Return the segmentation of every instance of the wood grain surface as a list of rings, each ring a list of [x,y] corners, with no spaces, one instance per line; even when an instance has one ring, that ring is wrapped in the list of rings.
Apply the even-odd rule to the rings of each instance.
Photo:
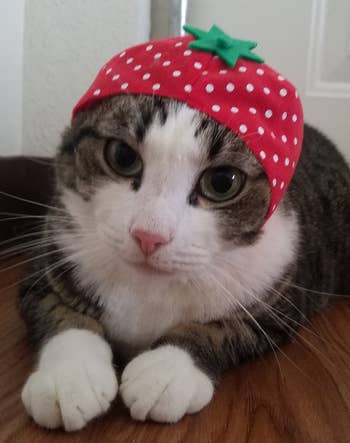
[[[18,267],[0,273],[0,366],[0,442],[32,443],[51,442],[126,442],[148,443],[204,442],[231,443],[252,442],[345,443],[350,441],[350,301],[346,299],[339,300],[329,309],[317,317],[302,330],[301,338],[286,345],[276,356],[272,353],[259,360],[244,365],[227,373],[209,406],[198,414],[186,417],[176,425],[162,425],[149,422],[139,423],[131,420],[119,400],[107,415],[93,422],[85,429],[77,433],[67,434],[61,431],[47,431],[36,426],[26,414],[20,400],[21,388],[33,365],[34,356],[26,341],[25,331],[16,311],[15,302]]]

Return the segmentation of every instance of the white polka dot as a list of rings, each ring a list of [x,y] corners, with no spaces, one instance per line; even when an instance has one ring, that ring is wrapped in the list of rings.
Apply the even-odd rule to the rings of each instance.
[[[261,135],[265,134],[263,133],[265,132],[263,127],[259,126],[258,129],[258,133]]]
[[[246,66],[243,66],[239,67],[239,72],[243,72],[242,73],[247,71],[247,67]]]
[[[182,46],[183,43],[181,42],[177,42],[175,45],[175,47],[179,47]]]
[[[277,181],[275,177],[272,181],[272,185],[274,188],[277,184]]]
[[[192,54],[192,51],[190,50],[185,50],[183,54],[184,56],[188,56]]]
[[[195,62],[194,64],[194,68],[197,69],[201,69],[202,67],[202,63],[198,62]]]
[[[279,81],[284,81],[285,80],[283,76],[282,75],[278,75],[278,77],[277,77]]]
[[[282,116],[282,120],[285,120],[286,119],[288,114],[286,113],[288,112],[283,112]]]
[[[276,139],[276,136],[274,132],[272,130],[271,133],[270,132],[272,138],[275,139]]]
[[[272,211],[275,211],[276,207],[276,204],[274,204],[272,208]]]
[[[269,109],[265,111],[265,117],[267,118],[271,118],[273,114],[272,110]]]
[[[226,89],[228,92],[232,92],[235,88],[234,84],[230,82],[231,83],[227,83],[226,88]]]
[[[280,88],[279,94],[280,92],[280,96],[285,97],[287,95],[288,91],[284,88],[282,88],[281,90]]]
[[[187,92],[191,92],[192,90],[192,86],[190,84],[186,84],[184,88],[185,91]]]
[[[165,61],[161,64],[164,66],[168,66],[172,63],[168,60]]]
[[[265,159],[266,158],[266,154],[263,150],[259,152],[261,153],[259,154],[261,158],[261,159]]]
[[[274,154],[273,156],[273,160],[276,164],[278,162],[279,158],[277,154]]]
[[[118,80],[120,77],[120,76],[121,75],[117,74],[113,76],[112,79],[114,81]]]
[[[101,91],[101,89],[96,89],[93,93],[94,96],[96,96],[100,95]]]
[[[286,135],[283,134],[281,137],[282,142],[285,143],[287,142],[287,139]]]
[[[231,112],[235,114],[239,112],[239,108],[235,107],[231,107]]]
[[[146,51],[150,51],[153,47],[153,45],[151,44],[146,47]]]
[[[248,92],[252,92],[254,89],[254,88],[253,84],[249,83],[246,85],[246,89]]]
[[[287,158],[289,157],[285,158],[285,163],[284,161],[285,166],[288,166],[290,162],[289,158]]]
[[[269,95],[271,91],[270,90],[268,87],[265,87],[264,86],[263,91],[266,95]]]
[[[282,181],[280,185],[280,189],[283,189],[285,184],[283,181]]]
[[[208,73],[208,71],[206,70],[202,72],[202,75],[207,75]]]
[[[154,59],[159,59],[162,55],[162,54],[158,52],[158,54],[157,52],[154,56]]]
[[[181,75],[181,71],[177,70],[174,70],[172,75],[175,77],[179,77]]]
[[[297,115],[295,114],[293,114],[292,119],[293,122],[296,122],[297,120]]]
[[[240,132],[244,134],[245,133],[246,133],[248,128],[247,127],[245,124],[241,124],[239,128]]]
[[[214,90],[214,86],[212,85],[214,84],[208,83],[205,88],[206,92],[208,93],[212,93]]]
[[[123,51],[119,56],[121,58],[125,56],[126,52],[127,51]]]
[[[126,82],[121,85],[121,89],[125,90],[128,86],[128,83]]]
[[[249,110],[250,113],[252,114],[256,114],[257,112],[257,111],[254,107],[250,107]]]
[[[134,71],[136,71],[140,70],[142,66],[141,65],[137,65],[134,67]]]
[[[298,139],[295,137],[293,140],[293,144],[296,145],[298,144]]]
[[[295,168],[296,164],[293,160],[292,167]]]
[[[134,59],[131,57],[132,58],[128,58],[126,62],[126,64],[128,64],[132,63]]]
[[[264,74],[264,70],[260,68],[259,67],[256,71],[257,74],[261,76]]]
[[[298,98],[299,94],[298,96],[298,91],[295,91],[295,97]]]
[[[154,85],[153,83],[152,89],[154,90],[158,90],[160,88],[160,84],[159,83],[155,83]]]
[[[215,113],[216,112],[220,111],[220,106],[216,104],[215,103],[212,107],[212,109]]]
[[[145,73],[142,77],[143,80],[148,80],[151,76],[151,74],[149,73]]]
[[[219,74],[227,74],[228,71],[226,70],[221,70],[220,69]]]
[[[108,68],[110,69],[107,69],[106,74],[109,74],[112,70],[112,68]]]

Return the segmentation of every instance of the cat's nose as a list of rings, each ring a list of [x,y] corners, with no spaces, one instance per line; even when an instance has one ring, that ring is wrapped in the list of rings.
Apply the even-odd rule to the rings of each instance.
[[[142,251],[146,256],[150,255],[154,252],[161,246],[169,243],[170,239],[167,239],[159,234],[141,230],[139,229],[134,229],[131,233],[134,238],[138,243]]]

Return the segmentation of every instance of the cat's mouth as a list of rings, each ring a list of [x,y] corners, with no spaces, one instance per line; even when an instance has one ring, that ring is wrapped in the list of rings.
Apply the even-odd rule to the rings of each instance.
[[[168,275],[172,273],[172,271],[161,268],[160,267],[153,264],[151,263],[153,262],[143,261],[145,262],[138,263],[132,262],[128,262],[128,264],[138,271],[149,275],[152,274],[164,275]]]

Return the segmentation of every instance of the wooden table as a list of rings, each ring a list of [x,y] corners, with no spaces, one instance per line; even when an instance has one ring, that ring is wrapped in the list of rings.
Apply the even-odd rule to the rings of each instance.
[[[118,399],[115,406],[108,415],[93,422],[84,431],[68,434],[61,431],[47,431],[36,426],[26,414],[20,400],[21,388],[33,364],[34,357],[26,341],[24,328],[15,309],[16,285],[18,278],[18,268],[0,272],[0,384],[0,442],[30,443],[53,442],[138,442],[143,443],[204,442],[231,443],[252,442],[345,443],[350,441],[350,302],[346,299],[338,300],[329,310],[315,318],[302,333],[302,338],[286,345],[278,355],[278,362],[272,353],[257,361],[243,365],[226,375],[210,405],[197,415],[186,417],[176,425],[162,425],[151,423],[137,423],[130,418]]]

